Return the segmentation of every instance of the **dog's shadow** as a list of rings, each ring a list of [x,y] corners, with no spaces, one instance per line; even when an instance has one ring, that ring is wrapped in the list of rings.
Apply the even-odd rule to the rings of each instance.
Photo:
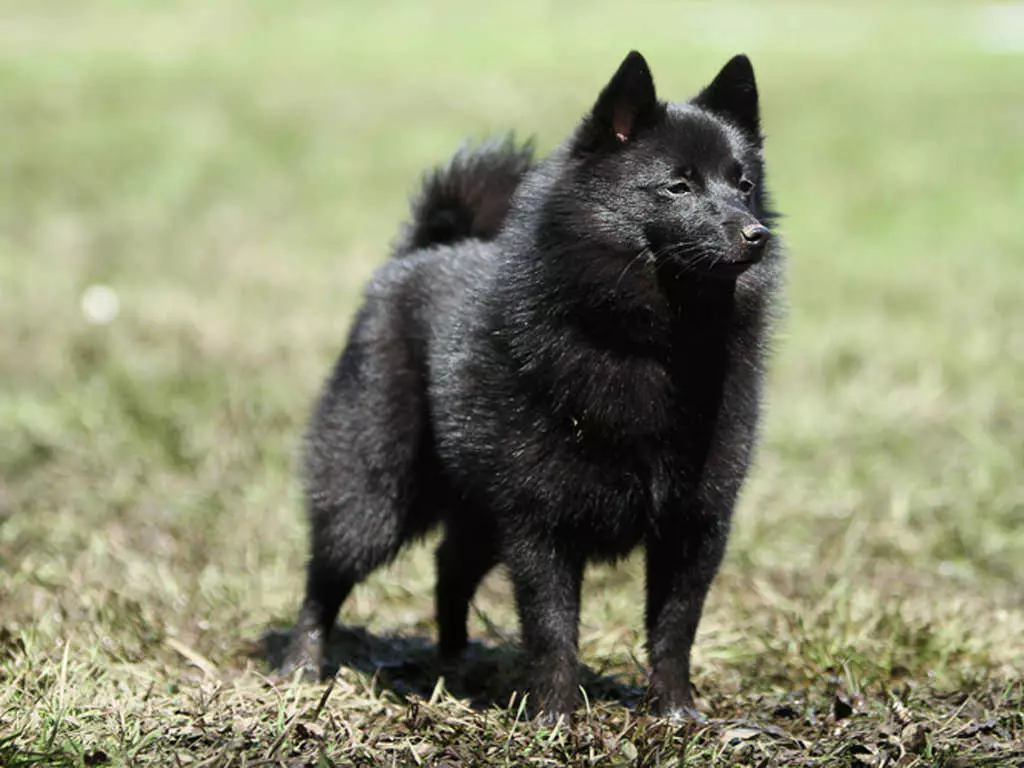
[[[403,699],[411,695],[427,699],[435,692],[440,675],[444,677],[445,689],[455,697],[465,700],[476,710],[509,706],[514,692],[522,690],[524,663],[523,652],[508,643],[493,645],[473,641],[456,665],[442,667],[438,659],[435,644],[425,636],[376,635],[362,627],[336,626],[332,632],[324,672],[332,676],[343,668],[357,671],[374,680],[377,688],[391,691]],[[642,689],[624,676],[603,673],[581,664],[581,683],[588,700],[594,702],[617,702],[635,709],[641,701]],[[265,631],[257,650],[252,655],[260,658],[273,670],[279,669],[283,661],[290,633],[287,629],[273,628]]]

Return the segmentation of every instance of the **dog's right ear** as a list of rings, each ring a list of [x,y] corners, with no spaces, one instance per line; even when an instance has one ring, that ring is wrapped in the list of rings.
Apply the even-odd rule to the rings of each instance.
[[[661,107],[657,99],[652,75],[643,56],[638,51],[631,51],[623,61],[615,74],[601,92],[591,113],[585,120],[576,140],[576,150],[587,153],[605,147],[610,148],[633,141],[639,132],[653,125],[657,120]]]

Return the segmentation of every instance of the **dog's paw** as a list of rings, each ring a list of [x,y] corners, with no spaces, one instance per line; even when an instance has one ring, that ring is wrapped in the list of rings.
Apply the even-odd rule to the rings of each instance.
[[[317,633],[310,632],[293,636],[283,662],[273,679],[275,683],[280,683],[298,680],[302,682],[313,683],[322,681],[321,664],[323,655],[321,639]]]
[[[674,708],[663,713],[661,715],[674,725],[702,724],[707,722],[707,718],[693,706],[684,706]]]

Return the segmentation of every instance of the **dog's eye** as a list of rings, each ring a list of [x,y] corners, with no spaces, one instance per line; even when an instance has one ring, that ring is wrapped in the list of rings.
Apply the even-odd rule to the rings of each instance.
[[[750,179],[742,178],[739,180],[738,187],[740,192],[745,195],[749,195],[753,191],[754,187],[754,183],[749,180]]]
[[[672,183],[665,188],[667,192],[673,195],[682,195],[690,192],[691,190],[690,185],[685,181],[680,180]]]

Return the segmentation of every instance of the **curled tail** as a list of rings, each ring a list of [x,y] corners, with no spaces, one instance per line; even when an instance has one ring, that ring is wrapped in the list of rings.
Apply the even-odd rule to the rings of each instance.
[[[427,173],[420,189],[411,202],[411,220],[403,228],[393,252],[394,256],[399,257],[425,247],[450,244],[466,239],[491,240],[500,231],[510,207],[513,194],[525,174],[533,164],[534,152],[532,142],[517,144],[513,135],[509,134],[504,139],[487,141],[478,145],[461,147],[448,163]]]

